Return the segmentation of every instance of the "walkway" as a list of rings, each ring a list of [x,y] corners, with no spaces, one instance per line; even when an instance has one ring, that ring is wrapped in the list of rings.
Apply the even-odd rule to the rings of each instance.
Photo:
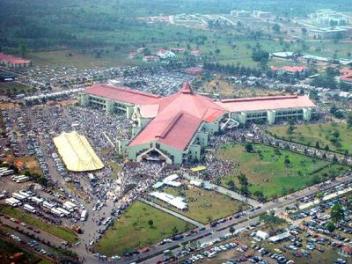
[[[153,207],[163,211],[176,217],[191,224],[196,226],[200,228],[204,227],[206,226],[196,221],[185,216],[174,211],[163,207],[155,203],[142,198],[139,199],[139,200]]]
[[[238,200],[242,202],[246,203],[255,208],[260,207],[263,205],[263,204],[253,199],[247,197],[241,194],[230,190],[218,185],[212,183],[207,181],[203,181],[203,180],[196,177],[190,176],[190,175],[186,173],[182,175],[184,176],[183,177],[188,180],[193,180],[200,181],[205,183],[211,188],[215,191],[227,196],[231,197],[233,199]]]

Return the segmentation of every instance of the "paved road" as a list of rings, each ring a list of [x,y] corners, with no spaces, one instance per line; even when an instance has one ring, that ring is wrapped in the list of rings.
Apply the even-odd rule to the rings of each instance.
[[[234,218],[223,223],[215,227],[209,227],[205,230],[191,236],[187,236],[181,240],[164,245],[156,245],[152,247],[150,251],[136,256],[121,259],[118,263],[125,264],[137,262],[151,263],[146,260],[153,258],[162,257],[162,252],[167,249],[173,249],[186,242],[198,240],[208,235],[210,235],[215,238],[220,236],[226,232],[229,227],[234,226],[237,228],[248,226],[252,221],[256,221],[256,217],[263,213],[267,212],[267,211],[283,209],[286,207],[295,203],[300,199],[307,196],[316,194],[316,193],[333,188],[343,183],[347,183],[352,181],[351,174],[345,174],[347,175],[337,178],[334,182],[325,185],[319,184],[312,186],[300,191],[291,194],[273,201],[267,202],[260,208],[248,211],[240,218]]]
[[[62,243],[66,241],[50,234],[44,231],[40,230],[40,233],[37,233],[27,228],[31,225],[26,224],[26,226],[23,226],[8,219],[2,216],[0,216],[0,222],[5,225],[10,227],[15,230],[16,230],[17,227],[19,231],[25,232],[37,238],[42,241],[50,241],[51,244],[56,247],[62,247]],[[38,230],[38,228],[31,226],[34,230]],[[21,218],[17,220],[21,221]]]
[[[230,197],[236,200],[238,200],[248,204],[254,208],[263,206],[263,204],[253,199],[243,196],[243,195],[233,191],[227,189],[221,186],[213,184],[213,183],[206,181],[207,185],[210,186],[213,190],[222,194]],[[182,176],[186,179],[189,180],[195,180],[205,182],[205,181],[196,177],[190,176],[190,175],[186,173]]]
[[[192,219],[185,216],[174,211],[163,207],[155,203],[142,198],[139,199],[139,200],[149,205],[158,209],[174,216],[178,218],[194,225],[200,228],[205,227],[204,225]]]

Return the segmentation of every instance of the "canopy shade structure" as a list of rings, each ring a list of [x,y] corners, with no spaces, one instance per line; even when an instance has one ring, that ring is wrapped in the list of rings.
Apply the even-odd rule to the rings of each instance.
[[[59,135],[53,139],[55,145],[66,166],[69,171],[80,172],[97,170],[102,169],[104,165],[92,148],[85,136],[80,135],[75,131],[68,133],[64,132]]]

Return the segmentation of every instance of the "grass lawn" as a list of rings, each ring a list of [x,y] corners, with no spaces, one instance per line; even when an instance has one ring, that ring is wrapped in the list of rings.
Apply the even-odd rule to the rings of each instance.
[[[76,234],[72,230],[59,226],[47,223],[43,221],[39,218],[31,214],[25,212],[17,208],[13,208],[6,206],[0,206],[0,213],[4,214],[17,219],[35,227],[48,233],[72,243],[76,242],[78,239]]]
[[[225,175],[222,179],[222,185],[226,187],[230,180],[234,181],[236,186],[240,186],[237,177],[242,173],[246,175],[250,184],[249,189],[252,194],[257,191],[262,191],[265,197],[270,198],[298,190],[328,178],[332,175],[337,176],[349,168],[341,165],[330,165],[327,161],[318,160],[285,150],[279,150],[272,147],[261,145],[254,145],[254,152],[249,153],[245,149],[243,145],[237,144],[232,145],[228,144],[219,149],[217,153],[218,157],[225,160],[232,160],[236,165],[231,174]],[[289,160],[289,164],[285,163],[286,158]]]
[[[178,196],[186,197],[187,202],[188,206],[188,210],[186,211],[179,210],[172,206],[159,200],[155,200],[157,203],[197,221],[201,223],[206,224],[214,220],[222,218],[235,213],[242,210],[246,210],[246,205],[239,201],[232,199],[227,196],[218,193],[214,191],[209,191],[205,190],[195,187],[191,186],[186,190],[171,188],[166,188],[162,191]]]
[[[114,225],[109,229],[98,243],[96,247],[97,251],[108,256],[116,255],[121,255],[136,248],[142,248],[153,244],[177,233],[183,232],[192,228],[192,225],[177,218],[152,207],[141,202],[134,202],[127,210],[118,221],[115,221]],[[148,222],[152,219],[153,223],[152,227]]]
[[[94,54],[84,54],[77,52],[73,50],[58,50],[56,51],[48,51],[36,52],[30,53],[28,57],[32,60],[34,65],[41,65],[74,66],[78,68],[101,67],[111,67],[116,66],[122,64],[133,64],[131,60],[128,60],[127,56],[127,52],[114,52],[112,51],[107,54],[103,54],[100,58],[96,58]]]
[[[328,145],[330,149],[338,152],[345,153],[346,149],[350,153],[352,153],[352,128],[348,128],[346,124],[342,123],[327,123],[325,124],[312,124],[296,125],[293,133],[289,135],[287,132],[287,126],[272,126],[267,130],[275,136],[288,140],[308,145],[316,146],[316,142],[319,142],[320,147],[323,148]],[[334,134],[336,130],[340,136],[336,137],[340,140],[336,141]]]

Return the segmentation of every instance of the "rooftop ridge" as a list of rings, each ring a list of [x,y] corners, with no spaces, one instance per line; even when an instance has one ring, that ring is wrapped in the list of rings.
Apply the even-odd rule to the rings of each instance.
[[[117,86],[104,84],[100,84],[97,86],[107,87],[112,89],[121,90],[129,93],[141,95],[154,98],[160,98],[160,95],[156,95],[149,93],[144,92],[132,89],[128,87],[124,86]]]
[[[241,98],[225,99],[221,100],[222,103],[239,102],[246,102],[257,101],[274,100],[292,99],[298,98],[298,96],[296,95],[288,95],[286,96],[269,96],[261,97]]]
[[[167,135],[176,124],[179,120],[184,114],[183,112],[179,112],[176,116],[173,117],[171,121],[163,131],[158,135],[156,135],[156,137],[161,138],[165,138]]]

